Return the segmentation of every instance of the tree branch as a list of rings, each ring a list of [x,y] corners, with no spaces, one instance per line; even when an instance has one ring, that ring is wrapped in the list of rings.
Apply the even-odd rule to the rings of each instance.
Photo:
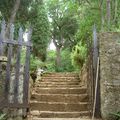
[[[10,20],[9,19],[8,24],[6,30],[6,37],[9,37],[9,34],[10,24],[13,24],[15,20],[17,11],[18,11],[20,4],[21,0],[16,0],[12,11],[11,13]]]

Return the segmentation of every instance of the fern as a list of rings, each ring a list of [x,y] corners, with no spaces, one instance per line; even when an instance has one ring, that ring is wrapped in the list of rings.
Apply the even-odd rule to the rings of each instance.
[[[0,120],[5,120],[6,118],[6,114],[1,114],[0,116]]]
[[[73,67],[74,65],[75,67],[80,69],[80,67],[81,69],[86,59],[87,51],[86,45],[83,45],[82,42],[78,42],[80,43],[76,45],[72,51],[71,55]]]

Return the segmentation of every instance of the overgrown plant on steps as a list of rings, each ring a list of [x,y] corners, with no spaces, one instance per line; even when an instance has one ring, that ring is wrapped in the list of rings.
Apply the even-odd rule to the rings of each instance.
[[[116,120],[120,120],[120,111],[118,112],[114,112],[109,114],[111,115],[116,118],[114,119]]]

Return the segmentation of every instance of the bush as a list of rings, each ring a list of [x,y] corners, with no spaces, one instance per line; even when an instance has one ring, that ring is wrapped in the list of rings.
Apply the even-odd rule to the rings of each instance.
[[[81,69],[86,59],[87,53],[87,49],[86,45],[82,45],[82,44],[80,41],[73,49],[71,55],[72,61],[72,65],[77,69]]]
[[[55,72],[55,60],[56,52],[53,50],[49,50],[47,56],[46,64],[47,68],[47,71],[50,72]]]
[[[61,56],[61,66],[58,70],[56,67],[55,63],[56,55],[56,51],[52,50],[48,51],[48,55],[46,64],[47,68],[48,71],[51,72],[56,72],[54,71],[59,72],[70,72],[74,71],[74,68],[71,61],[71,53],[69,49],[64,49],[63,51],[62,49]]]
[[[75,70],[73,64],[72,66],[71,57],[71,53],[69,49],[66,49],[62,51],[61,56],[61,70],[59,71],[64,72],[71,72]]]
[[[31,53],[30,60],[30,71],[36,71],[38,67],[39,68],[44,68],[45,65],[46,67],[46,64],[39,59],[40,58],[33,56]],[[26,53],[26,49],[24,48],[23,47],[21,54],[21,64],[24,64],[25,62]]]
[[[33,71],[37,70],[37,68],[43,68],[47,65],[39,59],[40,58],[35,57],[32,55],[31,54],[30,61],[30,70]]]

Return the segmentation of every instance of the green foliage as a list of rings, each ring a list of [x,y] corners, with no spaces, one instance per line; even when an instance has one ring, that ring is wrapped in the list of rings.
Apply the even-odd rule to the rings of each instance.
[[[75,3],[71,1],[57,0],[52,0],[47,2],[48,8],[49,17],[51,18],[51,22],[50,20],[51,26],[51,34],[54,39],[55,39],[56,45],[57,46],[59,46],[61,48],[63,46],[65,47],[66,42],[68,46],[68,44],[73,44],[74,40],[75,39],[73,39],[78,27],[78,24],[76,16],[77,9],[76,4],[73,4]]]
[[[86,59],[87,51],[86,45],[85,45],[80,42],[80,43],[77,44],[73,49],[72,54],[71,52],[72,63],[75,68],[80,69],[81,69],[81,68],[83,65]]]
[[[23,25],[24,24],[25,25],[28,20],[29,14],[29,9],[28,9],[33,1],[34,0],[21,0],[20,5],[20,7],[16,15],[16,23],[21,23]],[[3,18],[4,18],[8,23],[10,18],[15,2],[17,1],[15,0],[0,0],[0,11]]]
[[[50,19],[51,31],[51,37],[56,47],[56,53],[57,57],[56,55],[55,65],[56,71],[64,71],[64,68],[60,66],[62,66],[62,57],[64,56],[60,55],[63,53],[61,53],[63,48],[65,49],[66,48],[71,48],[72,45],[73,47],[74,41],[74,36],[77,31],[78,27],[78,22],[76,17],[77,9],[76,4],[71,0],[70,1],[64,0],[50,0],[52,1],[47,1],[48,10],[48,14]]]
[[[46,66],[46,64],[39,59],[40,58],[35,57],[32,55],[31,54],[30,65],[30,70],[33,71],[37,70],[37,68],[42,68]]]
[[[56,54],[54,50],[49,50],[51,51],[48,51],[46,63],[48,73],[49,72],[55,72],[55,58]]]
[[[61,68],[58,70],[61,72],[67,72],[65,71],[70,72],[71,72],[75,70],[72,64],[71,59],[71,53],[69,49],[66,49],[62,51],[61,56],[62,60],[61,58]]]
[[[70,56],[71,53],[69,49],[66,49],[62,51],[61,56],[61,65],[59,69],[57,69],[57,66],[55,64],[56,52],[53,50],[48,51],[47,59],[46,63],[47,69],[47,71],[52,72],[56,72],[54,71],[61,72],[67,72],[65,71],[70,72],[74,71],[74,68],[71,62],[71,54]]]
[[[114,112],[109,114],[111,115],[116,118],[113,119],[118,120],[120,120],[120,111],[118,112]]]
[[[38,67],[39,68],[43,68],[45,65],[45,63],[43,62],[37,57],[32,54],[31,53],[30,60],[30,71],[36,71]],[[21,54],[21,64],[24,65],[25,63],[25,61],[26,57],[25,59],[26,55],[26,50],[27,49],[23,48]]]
[[[97,28],[99,32],[101,25],[101,18],[100,11],[97,9],[95,8],[98,8],[98,2],[96,1],[92,1],[91,3],[85,2],[80,3],[78,9],[78,14],[79,28],[74,37],[76,46],[74,46],[71,54],[72,62],[72,63],[76,69],[81,69],[81,68],[83,65],[86,59],[87,55],[87,48],[86,44],[90,41],[92,41],[93,27],[94,24],[97,24]]]
[[[33,43],[33,51],[34,55],[38,57],[43,61],[45,61],[46,57],[46,52],[47,52],[46,50],[48,46],[49,40],[49,24],[46,10],[43,2],[41,1],[36,1],[33,6],[33,8],[31,8],[31,13],[32,15],[30,20],[33,27],[32,41]]]
[[[0,113],[0,120],[7,120],[6,114]]]
[[[100,29],[101,22],[100,13],[98,9],[93,9],[98,7],[96,2],[91,2],[91,4],[85,3],[81,5],[79,9],[81,9],[78,11],[82,14],[79,15],[79,28],[77,32],[76,31],[75,39],[76,43],[80,42],[81,40],[83,44],[85,44],[92,39],[93,29],[93,25],[96,24],[97,24],[98,32]]]
[[[47,50],[48,44],[49,43],[51,38],[53,40],[56,47],[60,48],[61,52],[59,56],[61,56],[61,61],[60,66],[61,66],[58,71],[70,71],[74,70],[71,64],[71,60],[72,58],[72,64],[78,68],[81,68],[84,62],[85,62],[86,54],[86,46],[87,42],[92,41],[92,34],[93,25],[96,24],[98,32],[102,30],[103,31],[107,31],[108,29],[106,11],[107,11],[106,5],[106,1],[104,0],[93,0],[89,2],[89,0],[21,0],[20,6],[17,12],[15,22],[16,29],[22,24],[23,28],[24,27],[31,25],[33,30],[32,40],[33,44],[33,54],[31,57],[31,69],[36,69],[37,67],[46,66],[47,63],[48,72],[49,71],[55,71],[57,67],[55,63],[55,60],[56,56],[55,51],[49,51],[48,53],[47,62],[44,63],[40,61],[45,61],[46,59]],[[118,0],[112,0],[110,1],[111,7],[111,15],[110,26],[109,31],[120,31],[120,1]],[[15,4],[15,0],[0,0],[0,20],[1,20],[3,16],[8,23]],[[21,63],[23,63],[25,59],[25,52],[22,52],[22,56]],[[15,33],[15,38],[17,38],[17,33]],[[72,54],[71,52],[72,46],[73,47]],[[49,19],[48,21],[48,17],[49,15]],[[46,4],[43,3],[46,2]],[[71,57],[70,56],[71,53]]]
[[[20,2],[20,6],[15,17],[15,25],[17,29],[19,25],[24,27],[28,26],[32,26],[33,32],[32,38],[33,44],[33,48],[34,55],[42,59],[40,60],[44,61],[46,58],[46,49],[48,45],[49,39],[49,24],[47,14],[47,12],[44,5],[43,0],[37,1],[39,0],[21,0]],[[0,18],[1,16],[8,22],[9,22],[16,0],[0,0]],[[15,31],[16,33],[16,30]]]

